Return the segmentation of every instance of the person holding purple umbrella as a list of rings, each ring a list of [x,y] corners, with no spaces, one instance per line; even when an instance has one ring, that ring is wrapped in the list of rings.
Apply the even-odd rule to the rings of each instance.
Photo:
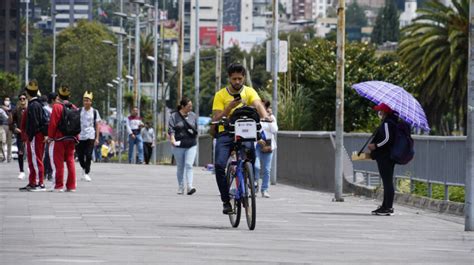
[[[389,216],[394,214],[393,204],[395,192],[393,181],[395,162],[391,157],[391,149],[393,148],[395,132],[396,132],[396,125],[399,118],[397,115],[388,105],[382,103],[372,108],[376,111],[378,111],[378,115],[382,122],[375,134],[371,142],[368,146],[372,159],[376,160],[378,168],[383,184],[384,193],[383,202],[381,206],[372,212],[373,215],[382,215]]]

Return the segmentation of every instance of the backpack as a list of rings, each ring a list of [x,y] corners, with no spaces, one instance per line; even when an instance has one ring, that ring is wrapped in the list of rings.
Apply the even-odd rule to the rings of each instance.
[[[395,161],[396,164],[404,165],[410,162],[413,158],[415,153],[414,148],[414,142],[411,136],[411,130],[409,124],[402,120],[399,120],[395,125],[395,130],[394,141],[391,149],[390,154],[391,159]]]
[[[48,134],[48,130],[50,119],[50,115],[51,115],[49,111],[44,107],[42,107],[41,121],[40,124],[40,132],[45,136],[49,135]]]
[[[58,128],[65,136],[74,136],[78,135],[81,131],[81,124],[80,117],[81,109],[79,108],[74,108],[72,104],[70,103],[65,103],[67,104],[63,104],[63,110],[61,119],[59,123]]]

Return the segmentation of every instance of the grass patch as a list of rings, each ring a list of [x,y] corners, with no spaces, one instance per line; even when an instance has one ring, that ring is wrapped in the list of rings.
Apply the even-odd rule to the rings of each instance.
[[[428,197],[428,184],[423,182],[418,181],[414,181],[414,189],[412,193],[410,190],[410,180],[406,179],[398,179],[397,184],[398,190],[403,193],[411,193],[420,196]],[[465,196],[465,192],[464,187],[450,186],[449,189],[449,201],[464,203]],[[444,200],[444,185],[440,184],[432,184],[432,199]]]

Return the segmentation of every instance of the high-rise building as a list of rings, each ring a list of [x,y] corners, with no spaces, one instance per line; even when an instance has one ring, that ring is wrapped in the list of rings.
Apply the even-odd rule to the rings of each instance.
[[[78,20],[92,20],[92,0],[52,0],[52,6],[53,14],[56,13],[56,29],[59,31],[70,26],[75,25]]]
[[[20,1],[16,0],[2,0],[0,3],[0,71],[19,73],[20,42],[20,32],[19,28],[20,22]]]
[[[293,20],[312,20],[313,18],[313,1],[315,0],[293,0],[292,10],[293,12]]]
[[[318,18],[326,18],[327,16],[327,12],[328,8],[332,6],[332,0],[313,0],[312,7],[312,19],[315,20]]]

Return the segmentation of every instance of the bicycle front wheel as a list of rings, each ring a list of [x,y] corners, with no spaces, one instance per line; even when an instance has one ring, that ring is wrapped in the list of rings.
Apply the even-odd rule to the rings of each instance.
[[[236,228],[238,227],[240,223],[241,211],[241,205],[240,200],[235,200],[235,195],[238,191],[238,189],[236,183],[238,181],[236,177],[235,176],[235,166],[231,164],[230,158],[226,168],[226,177],[229,190],[230,202],[232,206],[233,212],[229,215],[229,219],[232,226],[232,227]]]
[[[244,166],[244,185],[246,197],[244,197],[244,204],[248,228],[251,230],[254,230],[256,225],[256,200],[255,193],[254,176],[254,172],[252,164],[250,162],[246,162]]]

